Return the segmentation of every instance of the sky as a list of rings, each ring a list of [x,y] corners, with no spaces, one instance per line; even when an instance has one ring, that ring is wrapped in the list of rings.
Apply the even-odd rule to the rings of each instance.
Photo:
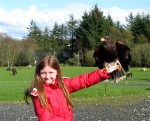
[[[41,29],[47,26],[50,29],[52,29],[55,22],[59,24],[65,23],[65,22],[69,20],[69,15],[73,14],[75,19],[77,20],[81,20],[83,15],[85,11],[88,12],[97,4],[98,8],[102,11],[104,16],[111,15],[112,19],[115,21],[120,21],[120,23],[125,25],[127,24],[126,20],[126,16],[127,18],[132,11],[133,15],[137,15],[137,13],[143,13],[147,14],[150,13],[150,0],[0,0],[0,33],[6,33],[7,35],[20,40],[24,37],[27,36],[28,32],[27,27],[29,27],[31,20],[35,21],[36,23]]]

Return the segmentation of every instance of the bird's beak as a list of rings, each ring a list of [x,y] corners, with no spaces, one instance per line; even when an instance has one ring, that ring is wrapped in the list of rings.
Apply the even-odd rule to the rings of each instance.
[[[101,38],[102,43],[104,41],[106,40],[103,38]]]

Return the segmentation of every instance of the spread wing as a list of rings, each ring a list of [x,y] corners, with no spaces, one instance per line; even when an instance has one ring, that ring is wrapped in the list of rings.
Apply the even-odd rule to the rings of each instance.
[[[94,53],[93,56],[95,58],[96,66],[100,69],[102,69],[104,64],[104,60],[103,51],[102,45],[101,45],[96,48]]]
[[[118,58],[123,68],[126,72],[128,71],[131,65],[131,56],[129,47],[128,47],[122,43],[118,41],[117,43],[116,41],[116,46],[118,54]]]

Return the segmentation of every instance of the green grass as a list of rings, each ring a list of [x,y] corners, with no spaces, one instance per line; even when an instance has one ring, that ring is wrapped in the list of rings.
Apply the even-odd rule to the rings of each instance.
[[[15,76],[11,74],[13,73],[10,71],[6,71],[6,68],[5,67],[1,67],[0,70],[1,74],[0,72],[0,91],[1,89],[0,93],[1,97],[0,95],[0,101],[3,102],[15,102],[23,100],[23,94],[25,89],[29,84],[33,78],[34,73],[34,69],[29,69],[22,67],[17,68],[18,72],[19,73]]]
[[[131,68],[130,70],[133,74],[133,78],[124,80],[114,84],[109,82],[107,83],[103,82],[88,88],[79,91],[72,94],[72,99],[73,97],[74,102],[79,103],[96,103],[111,103],[116,104],[114,103],[122,102],[123,104],[122,100],[132,101],[135,100],[134,102],[141,99],[149,97],[150,93],[150,67],[147,72],[140,71],[143,69],[141,68]],[[24,90],[26,89],[33,79],[34,73],[34,66],[30,69],[23,67],[17,67],[18,72],[19,73],[15,76],[12,75],[11,71],[6,71],[6,67],[0,67],[0,103],[19,103],[24,101],[23,96],[24,98]],[[73,77],[84,73],[90,72],[98,68],[94,67],[62,67],[63,76]],[[133,84],[144,84],[148,86],[129,86]]]

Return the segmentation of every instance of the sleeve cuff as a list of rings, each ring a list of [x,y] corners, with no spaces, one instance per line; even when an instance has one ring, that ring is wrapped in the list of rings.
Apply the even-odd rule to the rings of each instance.
[[[109,75],[111,74],[107,73],[107,69],[105,67],[104,69],[100,69],[99,72],[102,79],[104,79],[104,80],[109,78],[111,76]]]

